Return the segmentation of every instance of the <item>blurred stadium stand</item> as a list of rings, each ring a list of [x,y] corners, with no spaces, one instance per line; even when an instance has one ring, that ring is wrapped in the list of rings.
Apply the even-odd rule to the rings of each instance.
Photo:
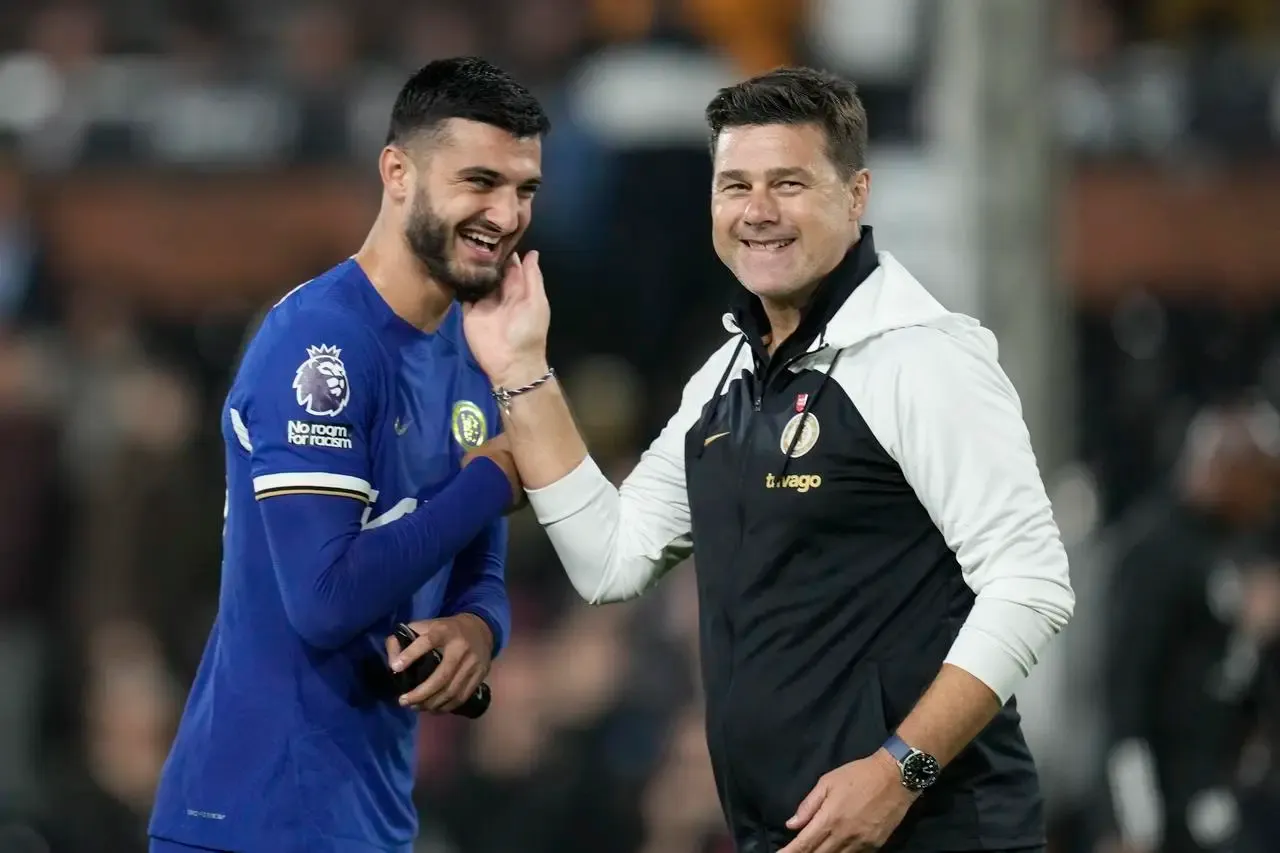
[[[151,791],[215,606],[223,482],[216,415],[244,338],[273,298],[354,251],[378,202],[374,164],[393,95],[405,74],[432,57],[481,52],[535,88],[554,115],[530,245],[542,248],[555,317],[553,351],[598,458],[619,480],[674,407],[683,380],[722,335],[717,317],[734,283],[710,250],[703,106],[719,85],[781,63],[811,62],[859,82],[871,117],[875,185],[870,219],[881,240],[951,307],[980,312],[979,283],[966,278],[965,181],[975,181],[941,139],[940,0],[378,0],[327,3],[244,0],[8,0],[0,6],[0,471],[0,852],[125,853],[141,850]],[[1247,397],[1273,407],[1280,398],[1280,13],[1273,0],[1062,0],[1050,62],[1058,156],[1057,277],[1070,306],[1073,453],[1045,472],[1072,555],[1080,602],[1077,621],[1019,696],[1049,791],[1054,853],[1120,850],[1104,773],[1110,739],[1104,672],[1117,653],[1107,629],[1115,567],[1152,496],[1172,497],[1196,416]],[[526,515],[514,525],[510,569],[517,637],[492,674],[498,701],[480,724],[427,720],[422,741],[420,853],[717,853],[728,850],[703,743],[696,682],[696,615],[689,568],[673,574],[650,598],[596,611],[577,603],[540,531]],[[1218,757],[1232,772],[1187,784],[1229,791],[1240,819],[1184,818],[1204,850],[1278,850],[1280,672],[1272,630],[1261,629],[1249,703],[1239,711],[1245,745]],[[1224,626],[1272,624],[1230,607],[1213,611]],[[1274,574],[1280,555],[1261,524],[1257,557]]]

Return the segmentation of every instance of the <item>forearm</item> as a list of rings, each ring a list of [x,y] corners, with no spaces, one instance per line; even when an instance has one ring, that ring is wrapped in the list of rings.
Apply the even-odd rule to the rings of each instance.
[[[1001,704],[995,693],[979,679],[957,666],[945,663],[935,680],[896,731],[900,738],[909,745],[932,755],[944,766],[957,756],[987,725],[999,711]]]
[[[527,489],[540,489],[559,481],[579,466],[588,455],[588,450],[575,422],[558,380],[552,379],[539,387],[514,398],[503,416],[504,428],[522,481]],[[522,387],[545,375],[548,371],[544,363],[514,371],[501,381],[495,380],[495,384],[510,388]]]
[[[1070,607],[1061,586],[1053,581],[1022,578],[1014,580],[993,580],[977,598],[935,680],[897,732],[908,745],[932,754],[944,766],[984,729],[1038,661],[1045,647],[1065,624]]]
[[[508,526],[505,518],[492,523],[458,555],[454,562],[441,610],[441,615],[450,616],[468,613],[480,618],[488,628],[493,640],[492,655],[496,657],[505,646],[510,633],[511,611],[505,580],[505,561],[508,537]]]
[[[952,759],[986,726],[1038,662],[1045,647],[1069,622],[1075,607],[1067,557],[1038,468],[1016,391],[997,361],[994,343],[919,327],[897,336],[896,371],[886,364],[881,413],[877,425],[889,450],[952,552],[974,600],[935,681],[899,731],[903,741],[944,761]]]
[[[410,598],[489,523],[501,515],[510,499],[510,487],[504,474],[492,462],[469,466],[430,502],[396,521],[363,531],[342,529],[311,495],[292,495],[265,499],[260,503],[287,617],[305,641],[321,648],[337,648],[348,642]],[[329,503],[346,499],[318,498]]]
[[[502,579],[489,576],[479,577],[457,597],[449,602],[442,611],[441,616],[454,616],[464,614],[471,614],[482,620],[490,631],[493,642],[491,653],[494,658],[505,648],[510,631],[511,612],[510,603],[505,584]]]
[[[591,604],[627,599],[644,587],[641,583],[633,590],[618,588],[618,535],[621,513],[619,494],[591,459],[587,458],[567,475],[546,488],[529,491],[530,506],[546,533],[570,581],[581,598]]]
[[[504,418],[504,430],[535,515],[547,534],[572,584],[583,599],[594,604],[630,599],[644,592],[658,577],[688,553],[669,533],[674,504],[683,504],[683,484],[673,491],[669,483],[657,483],[644,469],[644,460],[619,492],[589,456],[558,381],[553,380],[514,399]],[[512,374],[513,379],[495,384],[518,388],[546,374],[545,368],[534,367]]]

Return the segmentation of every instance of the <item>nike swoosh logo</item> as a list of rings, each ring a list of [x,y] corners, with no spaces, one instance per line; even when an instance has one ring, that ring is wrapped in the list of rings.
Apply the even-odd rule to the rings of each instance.
[[[402,422],[398,417],[394,422],[393,427],[398,436],[402,436],[408,431],[411,421]]]
[[[708,437],[704,440],[704,446],[711,444],[714,441],[730,434],[728,431],[712,435]]]

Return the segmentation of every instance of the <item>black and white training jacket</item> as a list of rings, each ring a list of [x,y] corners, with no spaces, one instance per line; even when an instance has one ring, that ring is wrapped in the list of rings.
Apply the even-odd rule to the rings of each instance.
[[[1074,604],[1066,557],[1029,441],[1017,394],[997,362],[995,337],[971,318],[946,311],[889,253],[877,253],[869,229],[820,288],[797,330],[770,359],[760,338],[766,327],[759,302],[747,292],[725,323],[732,336],[687,383],[679,409],[618,491],[589,457],[574,472],[528,497],[579,594],[595,604],[637,597],[691,553],[696,564],[708,740],[721,802],[740,851],[776,851],[792,836],[785,823],[822,773],[874,752],[907,714],[947,661],[986,683],[1005,704],[1000,714],[914,805],[889,848],[907,851],[997,850],[1044,843],[1042,805],[1034,764],[1021,732],[1013,694],[1049,640],[1068,623]]]

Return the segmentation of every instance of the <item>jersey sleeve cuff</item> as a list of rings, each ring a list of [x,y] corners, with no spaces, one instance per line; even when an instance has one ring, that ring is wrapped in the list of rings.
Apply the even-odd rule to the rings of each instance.
[[[355,476],[325,472],[294,472],[260,475],[253,478],[254,493],[257,500],[288,494],[317,494],[352,498],[367,504],[372,502],[372,485],[366,480]]]
[[[611,485],[592,457],[588,455],[577,467],[560,479],[541,489],[526,490],[530,505],[539,523],[544,526],[554,524],[576,515],[586,509]]]
[[[979,596],[944,661],[960,668],[981,681],[996,694],[1001,704],[1007,702],[1035,664],[1041,650],[1055,632],[1053,625],[1035,609],[1012,601],[983,599]]]

